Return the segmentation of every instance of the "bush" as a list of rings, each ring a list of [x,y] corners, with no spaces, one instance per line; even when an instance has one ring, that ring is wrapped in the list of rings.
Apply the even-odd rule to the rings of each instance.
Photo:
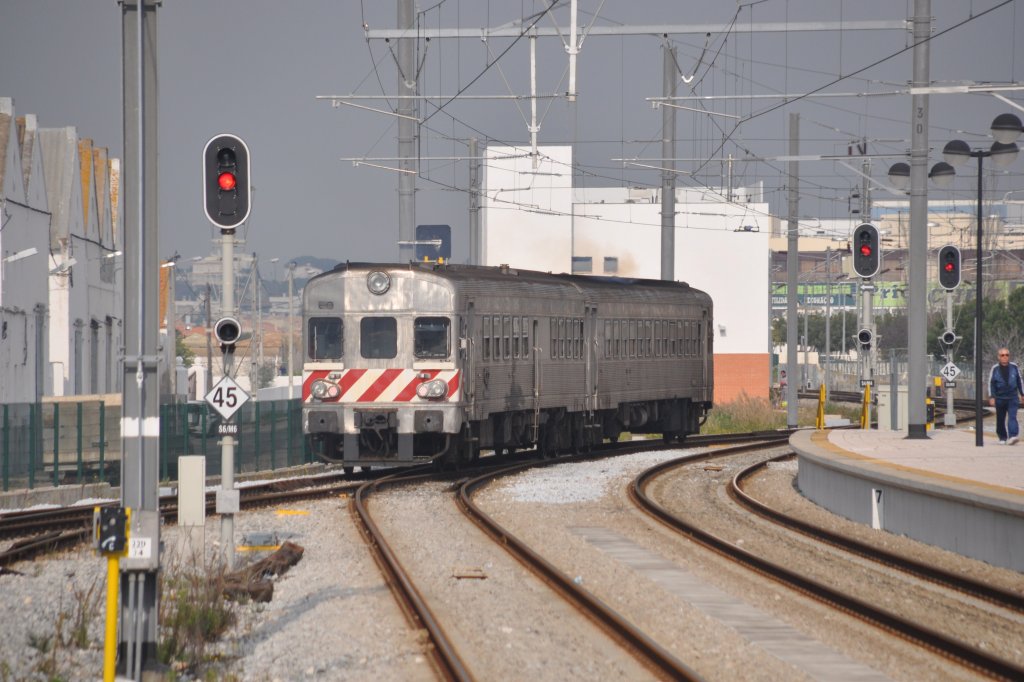
[[[768,399],[750,397],[745,393],[741,393],[739,397],[732,402],[716,405],[709,413],[708,419],[701,429],[702,434],[736,433],[786,428],[786,414],[774,411]]]
[[[206,646],[216,641],[237,621],[231,605],[223,596],[224,580],[224,571],[222,567],[202,574],[179,569],[162,572],[160,608],[160,620],[161,633],[158,649],[159,660],[177,670],[197,671],[207,661]]]

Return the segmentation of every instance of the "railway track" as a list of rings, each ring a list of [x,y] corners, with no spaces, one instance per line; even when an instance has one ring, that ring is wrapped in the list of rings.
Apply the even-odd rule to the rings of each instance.
[[[495,480],[531,468],[548,466],[574,460],[613,456],[660,447],[656,440],[603,446],[597,453],[557,459],[517,461],[510,457],[461,482],[456,493],[456,502],[466,516],[532,573],[608,634],[645,667],[661,679],[700,680],[696,673],[623,617],[559,570],[520,539],[499,524],[473,501],[473,493]],[[446,478],[435,473],[416,473],[368,482],[359,488],[352,499],[352,510],[377,562],[381,567],[402,609],[413,626],[428,632],[435,667],[444,679],[466,680],[474,679],[452,640],[369,512],[368,497],[383,488]],[[708,437],[701,440],[706,444],[717,444],[716,438]],[[735,437],[751,439],[756,434],[740,434]],[[673,444],[661,444],[665,448],[679,447]]]
[[[115,501],[96,505],[82,505],[41,510],[0,513],[0,540],[19,539],[0,553],[0,570],[20,561],[27,560],[54,551],[71,548],[91,538],[94,507],[116,506]],[[249,509],[285,502],[291,502],[354,491],[359,484],[340,474],[327,476],[319,475],[276,480],[241,488],[241,506]],[[177,497],[165,495],[160,502],[160,512],[163,523],[174,523],[177,519]],[[215,491],[207,492],[205,502],[207,516],[215,513]]]
[[[765,469],[770,462],[780,462],[793,458],[795,453],[787,453],[752,465],[740,471],[732,478],[728,487],[729,496],[738,504],[749,511],[784,527],[878,563],[891,567],[918,578],[985,601],[1005,609],[1024,615],[1024,595],[974,580],[968,577],[920,562],[820,527],[774,509],[758,501],[744,491],[744,482]]]
[[[832,390],[829,395],[830,400],[838,402],[850,402],[857,403],[861,402],[863,398],[863,393],[856,391],[846,391]],[[954,400],[954,410],[958,412],[969,412],[973,417],[975,408],[975,400],[972,398],[958,398]],[[801,399],[817,400],[819,396],[818,391],[800,391],[797,396]],[[937,410],[941,411],[945,409],[945,398],[936,399],[935,405]]]
[[[0,540],[19,540],[0,553],[0,568],[50,552],[70,548],[89,539],[92,529],[93,509],[99,506],[116,506],[116,501],[95,505],[83,505],[28,511],[0,512]],[[352,475],[340,471],[326,475],[320,474],[269,481],[240,488],[242,508],[255,508],[267,505],[313,499],[335,494],[354,492],[364,479],[373,480],[387,474],[377,471]],[[686,447],[700,447],[729,442],[740,442],[785,434],[789,431],[755,432],[714,436],[690,436],[686,442]],[[173,496],[166,496],[160,500],[161,519],[165,523],[174,523],[177,519],[177,499]],[[206,494],[206,512],[208,516],[215,514],[215,493],[211,491]],[[602,445],[616,453],[619,448],[631,447],[630,443]],[[660,441],[635,441],[647,447],[655,447]],[[483,459],[483,464],[503,460],[488,457]]]
[[[701,545],[734,562],[836,609],[924,648],[960,665],[988,676],[1003,679],[1024,679],[1024,668],[966,643],[930,627],[885,610],[867,601],[853,597],[778,563],[765,559],[703,529],[673,513],[650,496],[647,490],[654,480],[678,467],[698,461],[721,457],[751,450],[755,446],[740,446],[697,456],[691,456],[665,462],[649,469],[635,479],[630,489],[630,495],[639,507],[669,527]],[[1019,612],[1021,597],[900,558],[895,555],[829,533],[826,541],[883,564],[896,566],[914,575],[984,599],[1015,612]],[[757,467],[752,467],[734,477],[731,485],[735,487]],[[819,537],[812,527],[799,529]]]

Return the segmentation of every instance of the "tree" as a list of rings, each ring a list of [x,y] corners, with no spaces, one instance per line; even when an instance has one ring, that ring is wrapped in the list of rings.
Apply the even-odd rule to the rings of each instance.
[[[275,363],[271,362],[266,362],[257,367],[256,384],[257,389],[269,387],[277,374],[277,369]]]
[[[193,363],[195,356],[195,352],[184,343],[184,337],[175,331],[175,355],[182,358],[185,367],[190,367]]]

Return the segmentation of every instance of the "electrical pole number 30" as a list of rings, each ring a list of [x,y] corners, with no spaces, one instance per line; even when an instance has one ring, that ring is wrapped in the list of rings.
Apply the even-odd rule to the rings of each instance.
[[[205,397],[205,401],[227,422],[250,398],[250,395],[229,376],[225,376],[213,387]]]

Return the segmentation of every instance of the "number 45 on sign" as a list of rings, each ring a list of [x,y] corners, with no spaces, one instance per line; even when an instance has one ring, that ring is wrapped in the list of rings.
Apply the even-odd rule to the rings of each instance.
[[[213,387],[205,397],[205,401],[215,410],[219,413],[224,420],[229,420],[246,401],[250,400],[250,395],[229,377],[225,376]]]
[[[948,382],[954,381],[961,371],[956,365],[949,361],[940,371],[940,373],[944,378]]]

